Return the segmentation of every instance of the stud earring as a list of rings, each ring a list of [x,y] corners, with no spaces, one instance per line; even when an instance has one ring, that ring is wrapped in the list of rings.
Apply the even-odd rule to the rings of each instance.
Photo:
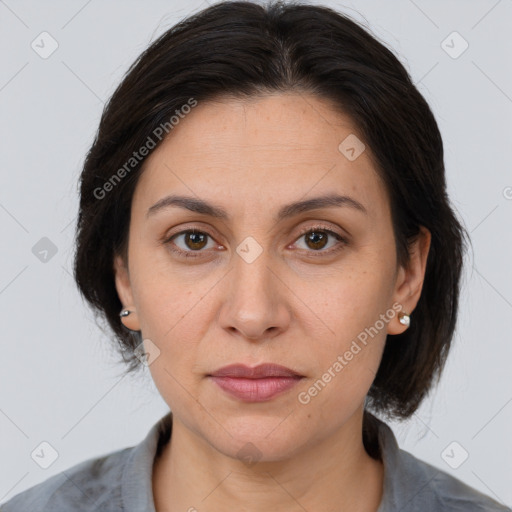
[[[139,331],[139,324],[137,315],[135,310],[130,310],[124,307],[119,314],[121,321],[125,327],[132,331]]]
[[[405,325],[403,326],[409,327],[410,325],[410,315],[409,315],[406,313],[401,311],[398,316],[400,324]]]

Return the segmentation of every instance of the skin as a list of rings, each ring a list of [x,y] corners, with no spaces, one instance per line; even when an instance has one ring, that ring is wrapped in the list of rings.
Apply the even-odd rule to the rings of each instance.
[[[299,403],[298,394],[309,389],[350,346],[354,338],[398,303],[410,315],[420,298],[431,235],[424,228],[412,248],[408,267],[398,266],[388,196],[374,166],[369,146],[352,162],[337,147],[349,135],[359,133],[351,119],[336,112],[327,101],[306,94],[276,93],[244,100],[228,99],[198,104],[147,159],[132,201],[127,265],[120,256],[115,256],[116,287],[122,304],[135,312],[122,320],[161,350],[149,367],[156,386],[173,413],[172,438],[154,464],[153,487],[156,511],[217,510],[286,511],[376,511],[382,498],[383,465],[367,455],[362,442],[363,403],[381,361],[386,335],[405,331],[395,315],[308,404]],[[305,377],[293,389],[262,403],[244,403],[226,394],[206,375],[230,363],[243,363],[252,366],[271,361],[296,370]],[[345,205],[302,212],[276,223],[274,216],[283,205],[331,193],[350,196],[364,205],[367,214]],[[189,195],[222,206],[231,218],[224,220],[173,206],[145,216],[148,209],[167,194]],[[250,264],[235,250],[250,235],[264,251]],[[345,244],[332,235],[317,245],[300,231],[307,228],[324,234],[327,228],[348,239]],[[248,466],[236,453],[250,442],[260,451],[258,463]],[[211,236],[197,240],[182,234],[166,244],[163,240],[193,227]],[[177,256],[170,248],[196,253],[196,257]]]

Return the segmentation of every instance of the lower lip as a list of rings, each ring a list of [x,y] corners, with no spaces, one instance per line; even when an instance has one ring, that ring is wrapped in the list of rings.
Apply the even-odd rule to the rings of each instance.
[[[302,377],[272,377],[255,379],[228,377],[217,377],[211,376],[210,378],[221,388],[229,394],[245,402],[260,402],[269,400],[281,393],[290,389],[300,381]]]

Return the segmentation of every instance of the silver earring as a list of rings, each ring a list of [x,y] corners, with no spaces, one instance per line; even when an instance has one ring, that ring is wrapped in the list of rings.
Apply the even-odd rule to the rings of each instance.
[[[410,315],[404,312],[400,312],[398,316],[399,316],[399,322],[403,325],[407,327],[411,326],[410,325]]]
[[[123,309],[120,313],[119,315],[120,317],[124,317],[128,316],[131,312],[131,311],[127,309]]]

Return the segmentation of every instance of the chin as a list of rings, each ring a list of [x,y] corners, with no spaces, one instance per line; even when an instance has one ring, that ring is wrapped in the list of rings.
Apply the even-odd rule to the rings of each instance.
[[[222,426],[217,425],[215,438],[206,435],[206,440],[220,452],[234,459],[267,462],[285,460],[294,455],[306,439],[298,439],[306,434],[302,428],[284,420],[287,413],[279,416],[260,416],[252,414],[246,416],[232,417],[222,422]]]

